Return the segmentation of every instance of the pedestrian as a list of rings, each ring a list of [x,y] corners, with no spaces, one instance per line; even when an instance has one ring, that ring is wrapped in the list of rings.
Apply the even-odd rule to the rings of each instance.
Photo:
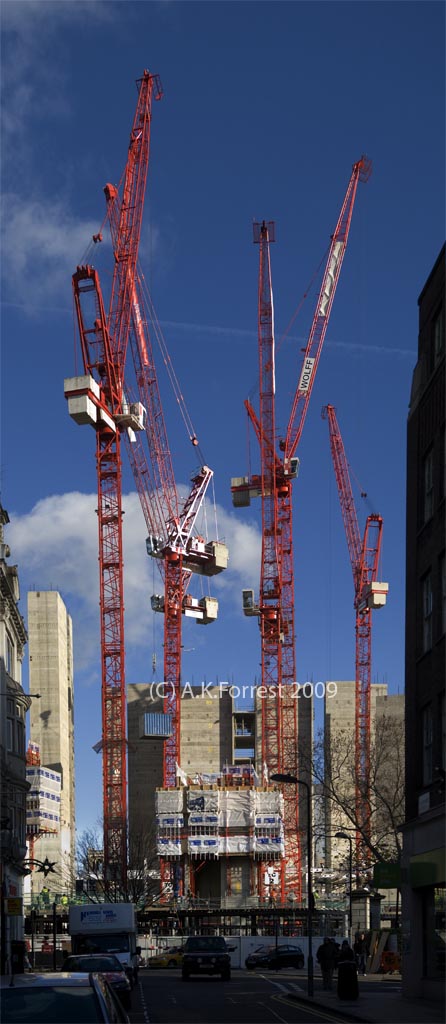
[[[347,940],[343,940],[338,963],[338,972],[337,993],[339,998],[344,999],[357,999],[359,994],[355,955]]]
[[[362,932],[356,939],[353,947],[355,955],[358,972],[365,976],[366,974],[366,963],[369,952],[367,941],[364,933]]]
[[[316,954],[316,958],[321,968],[323,983],[323,989],[327,991],[332,990],[333,973],[336,961],[336,948],[334,943],[329,937],[325,937],[322,944],[319,947]]]

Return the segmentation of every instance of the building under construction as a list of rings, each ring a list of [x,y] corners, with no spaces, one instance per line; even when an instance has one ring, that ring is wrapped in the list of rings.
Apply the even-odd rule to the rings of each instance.
[[[228,907],[256,905],[260,902],[273,902],[281,896],[278,890],[281,865],[285,856],[283,797],[277,787],[269,784],[266,768],[261,759],[261,711],[259,698],[249,708],[236,708],[229,686],[188,687],[183,692],[181,712],[181,758],[176,787],[163,788],[163,735],[156,736],[157,725],[163,723],[162,700],[153,696],[151,685],[134,684],[128,687],[129,793],[129,831],[136,835],[142,828],[154,843],[161,861],[170,863],[170,885],[166,895],[183,895],[189,892],[196,900],[217,901]],[[312,703],[305,700],[301,717],[301,733],[311,745],[312,721]],[[306,821],[302,808],[302,825]]]

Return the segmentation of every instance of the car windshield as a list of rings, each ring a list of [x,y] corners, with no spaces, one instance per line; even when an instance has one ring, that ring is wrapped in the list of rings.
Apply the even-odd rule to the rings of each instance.
[[[129,948],[129,937],[126,933],[106,934],[95,933],[77,937],[76,942],[76,953],[81,954],[107,953],[113,953],[128,952]]]
[[[78,972],[109,972],[124,971],[124,967],[115,956],[106,956],[95,955],[91,956],[69,956],[64,963],[64,970]]]
[[[41,987],[9,986],[1,990],[2,1024],[61,1024],[62,1020],[66,1024],[95,1024],[104,1020],[96,997],[91,987],[64,986],[59,987],[55,984]]]
[[[187,939],[185,947],[185,952],[207,951],[216,952],[226,951],[226,944],[223,937],[213,936],[209,936],[205,937],[194,937]]]

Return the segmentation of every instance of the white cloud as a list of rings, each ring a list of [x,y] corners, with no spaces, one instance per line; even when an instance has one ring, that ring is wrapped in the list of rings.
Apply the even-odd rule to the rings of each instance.
[[[2,124],[2,159],[4,164],[14,160],[15,171],[25,161],[32,133],[28,133],[28,125],[35,125],[50,116],[63,116],[69,110],[70,98],[63,60],[54,60],[54,50],[59,50],[54,37],[71,25],[87,23],[91,27],[94,22],[108,22],[116,19],[114,5],[96,0],[58,0],[33,0],[29,2],[8,0],[2,4],[2,83],[3,101]]]
[[[219,539],[224,540],[228,547],[229,553],[229,564],[226,572],[215,578],[215,583],[223,589],[234,589],[239,596],[238,603],[241,608],[240,590],[251,587],[258,591],[259,580],[261,549],[261,539],[260,530],[254,522],[242,522],[235,513],[229,513],[220,506],[217,510]]]
[[[2,222],[2,250],[8,253],[8,259],[2,262],[2,273],[7,291],[3,298],[19,298],[29,311],[46,297],[64,294],[74,268],[97,227],[93,222],[81,222],[70,216],[62,202],[41,199],[28,202],[13,194],[7,194],[3,200],[5,215]]]
[[[72,492],[43,498],[28,513],[21,516],[12,512],[6,538],[18,567],[22,596],[30,589],[54,589],[60,592],[73,619],[75,648],[75,665],[96,680],[98,668],[99,604],[98,566],[97,495]],[[145,554],[146,529],[137,494],[132,492],[123,496],[124,589],[125,593],[125,635],[128,648],[149,649],[152,617],[150,598],[153,592],[162,592],[162,584],[157,568]],[[256,525],[243,523],[222,508],[218,510],[219,536],[229,545],[229,570],[211,580],[211,593],[221,592],[226,602],[232,590],[236,599],[230,603],[241,611],[240,592],[243,587],[258,586],[260,536]],[[215,532],[210,525],[209,537],[215,539]],[[198,589],[191,584],[191,593]]]

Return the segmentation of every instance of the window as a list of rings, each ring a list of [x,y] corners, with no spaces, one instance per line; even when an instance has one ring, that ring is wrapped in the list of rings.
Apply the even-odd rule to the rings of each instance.
[[[446,446],[445,442],[446,438],[446,433],[443,429],[440,434],[439,445],[440,443],[440,462],[439,485],[439,501],[441,501],[445,498],[446,488]]]
[[[5,654],[6,670],[9,675],[14,678],[15,665],[14,652],[14,645],[12,639],[8,633],[6,633],[6,649]]]
[[[432,783],[433,771],[433,722],[432,707],[429,703],[424,709],[422,715],[423,741],[423,785],[429,785]]]
[[[433,354],[434,368],[437,366],[441,359],[444,351],[445,341],[445,326],[444,307],[442,306],[433,321]]]
[[[427,573],[422,582],[422,611],[423,625],[422,648],[423,654],[432,648],[432,618],[433,606],[432,583],[431,573]]]
[[[16,741],[15,752],[20,755],[25,756],[25,726],[23,720],[18,718],[15,723],[16,727]]]
[[[12,753],[25,757],[25,724],[24,709],[21,704],[16,703],[11,699],[7,699],[7,705],[6,738],[7,750]]]
[[[430,449],[423,461],[423,523],[425,523],[433,516],[433,449]]]
[[[434,976],[444,979],[445,975],[445,952],[444,945],[445,923],[446,899],[446,891],[444,887],[440,888],[435,887],[433,891],[434,899],[434,971],[433,969]]]
[[[440,723],[441,733],[440,742],[441,746],[440,751],[440,755],[441,759],[440,764],[444,772],[446,769],[446,704],[445,693],[443,693],[440,700]]]
[[[22,847],[25,843],[25,796],[21,791],[17,790],[15,792],[15,831],[20,844]]]
[[[443,635],[446,631],[446,563],[445,552],[440,557],[440,635]]]

